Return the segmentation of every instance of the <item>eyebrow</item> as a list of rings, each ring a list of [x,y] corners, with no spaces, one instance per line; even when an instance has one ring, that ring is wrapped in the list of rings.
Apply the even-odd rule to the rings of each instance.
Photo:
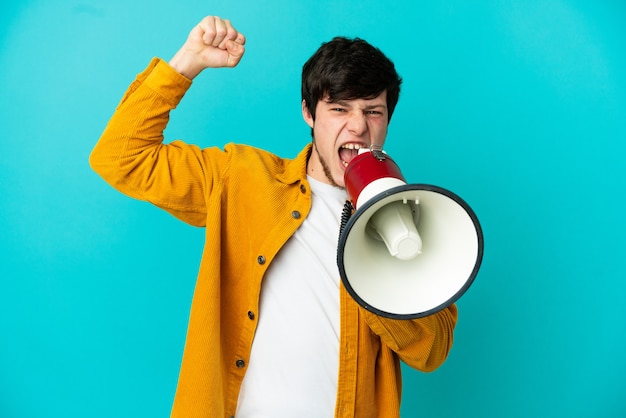
[[[328,104],[334,104],[339,105],[345,107],[351,107],[350,104],[346,101],[342,100],[338,100],[332,101],[324,100]],[[374,104],[365,106],[364,109],[367,110],[376,109],[380,108],[385,109],[387,108],[386,104],[382,103],[380,104]]]

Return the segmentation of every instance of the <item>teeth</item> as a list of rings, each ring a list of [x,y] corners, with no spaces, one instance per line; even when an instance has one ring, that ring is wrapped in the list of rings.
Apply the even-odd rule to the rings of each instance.
[[[353,149],[354,149],[358,150],[362,148],[364,148],[359,144],[349,143],[344,145],[340,148]]]

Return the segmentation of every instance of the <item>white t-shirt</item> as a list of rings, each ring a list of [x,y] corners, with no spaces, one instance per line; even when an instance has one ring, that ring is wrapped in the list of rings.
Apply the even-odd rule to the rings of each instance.
[[[338,371],[340,327],[339,294],[339,276],[336,260],[336,254],[342,209],[347,198],[346,191],[308,177],[313,197],[311,211],[301,226],[283,247],[268,269],[262,284],[257,328],[247,369],[241,388],[236,416],[240,418],[270,417],[275,418],[333,417],[335,407]]]

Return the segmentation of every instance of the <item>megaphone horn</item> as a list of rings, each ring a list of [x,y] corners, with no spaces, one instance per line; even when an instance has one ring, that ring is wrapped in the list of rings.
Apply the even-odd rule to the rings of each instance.
[[[349,163],[344,175],[345,185],[349,200],[343,213],[337,253],[337,262],[344,287],[356,302],[368,310],[379,315],[396,319],[412,319],[427,316],[446,308],[463,295],[472,283],[480,267],[483,253],[483,235],[478,219],[468,204],[455,194],[441,187],[423,184],[407,184],[397,164],[379,147],[363,150]]]

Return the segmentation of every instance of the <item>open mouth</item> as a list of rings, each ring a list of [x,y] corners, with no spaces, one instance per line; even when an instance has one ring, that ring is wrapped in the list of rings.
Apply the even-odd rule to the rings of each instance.
[[[366,147],[362,145],[354,143],[349,143],[341,146],[339,150],[339,156],[340,160],[344,167],[347,167],[352,160],[357,156],[360,149]]]

